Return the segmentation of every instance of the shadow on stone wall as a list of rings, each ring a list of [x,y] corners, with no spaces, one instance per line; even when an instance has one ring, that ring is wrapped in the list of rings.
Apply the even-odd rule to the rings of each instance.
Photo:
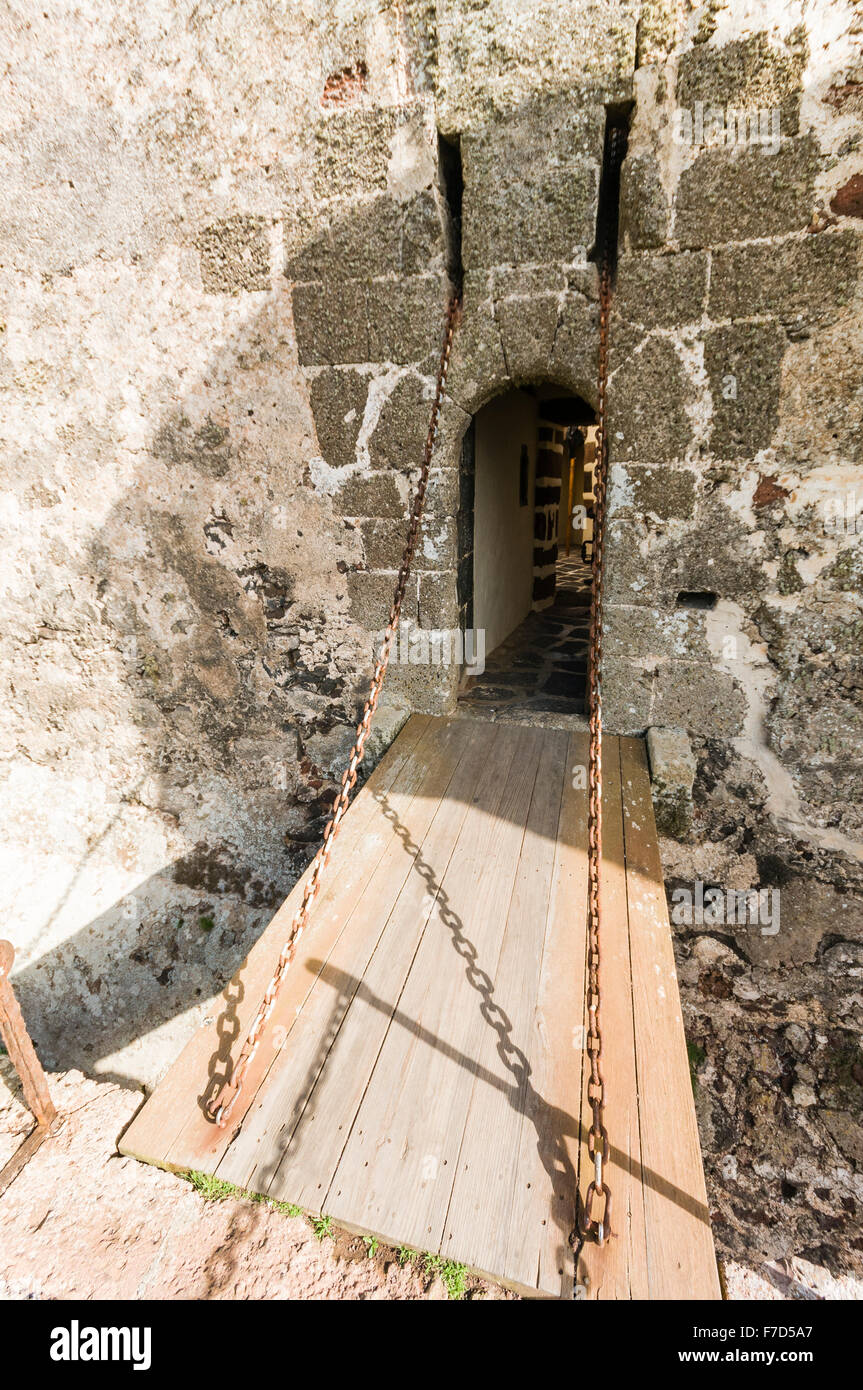
[[[113,652],[112,727],[92,748],[88,775],[108,791],[108,825],[95,819],[80,860],[42,928],[16,981],[47,1065],[93,1068],[127,1049],[136,1078],[153,1081],[190,1030],[183,1011],[219,991],[308,861],[323,829],[368,686],[375,631],[382,627],[402,549],[410,483],[421,457],[446,300],[447,214],[433,188],[400,203],[384,194],[333,218],[327,229],[310,233],[288,261],[293,284],[277,269],[267,280],[268,230],[260,218],[232,218],[208,230],[198,243],[205,290],[226,295],[224,343],[158,418],[136,475],[93,538],[78,583],[91,605],[93,636]],[[470,271],[416,577],[405,615],[425,626],[455,625],[459,444],[472,412],[513,384],[549,379],[589,396],[595,374],[595,275],[551,266]],[[423,691],[435,671],[395,670],[389,684],[395,702],[369,752],[372,764],[412,706],[447,702],[449,687]],[[100,902],[116,862],[139,884],[62,942],[56,938],[88,887]]]

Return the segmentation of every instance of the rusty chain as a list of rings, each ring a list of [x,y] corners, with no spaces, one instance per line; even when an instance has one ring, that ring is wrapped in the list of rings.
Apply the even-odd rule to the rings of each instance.
[[[219,1091],[206,1107],[209,1118],[221,1127],[225,1126],[241,1091],[247,1071],[258,1050],[263,1032],[272,1013],[285,976],[294,959],[298,943],[307,925],[312,904],[319,890],[321,879],[329,861],[333,843],[355,787],[371,722],[377,706],[390,657],[392,644],[398,625],[419,532],[457,317],[461,300],[455,292],[449,301],[435,391],[419,480],[413,496],[407,538],[389,617],[354,745],[319,848],[311,867],[300,905],[293,919],[274,971],[244,1042],[235,1067]]]
[[[591,598],[588,676],[589,713],[588,826],[588,929],[587,957],[588,969],[587,998],[588,1030],[586,1046],[591,1058],[587,1098],[593,1112],[587,1147],[594,1164],[594,1177],[587,1189],[580,1223],[581,1235],[595,1237],[601,1246],[611,1233],[611,1192],[603,1174],[603,1164],[608,1161],[609,1143],[604,1121],[605,1087],[601,1066],[602,1048],[601,1018],[600,879],[602,852],[602,713],[601,685],[603,628],[603,582],[604,536],[608,473],[607,384],[613,248],[608,227],[601,251],[600,282],[598,392],[593,531]],[[622,137],[618,130],[610,132],[609,166],[616,171],[622,154]],[[594,1201],[605,1199],[601,1218],[592,1215]]]

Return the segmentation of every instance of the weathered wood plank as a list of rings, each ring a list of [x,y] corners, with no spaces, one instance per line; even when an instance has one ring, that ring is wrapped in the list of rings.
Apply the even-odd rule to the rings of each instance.
[[[639,1111],[642,1151],[642,1179],[646,1223],[645,1296],[654,1299],[717,1299],[721,1296],[712,1237],[671,936],[644,748],[639,740],[620,739],[635,1032],[637,1043]]]
[[[641,1299],[647,1297],[644,1206],[641,1178],[638,1093],[636,1081],[636,1041],[634,1029],[619,752],[618,739],[603,739],[603,855],[600,881],[601,903],[601,1020],[603,1051],[600,1063],[605,1085],[604,1121],[609,1137],[610,1154],[603,1171],[612,1193],[612,1236],[601,1249],[593,1241],[583,1245],[576,1278],[590,1300]],[[583,1202],[595,1167],[588,1151],[587,1139],[592,1117],[586,1096],[591,1057],[584,1051],[585,1092],[583,1101],[579,1188]]]
[[[218,1171],[228,1179],[309,1208],[320,1206],[335,1171],[433,903],[424,866],[449,861],[470,796],[481,779],[489,748],[475,741],[463,721],[453,721],[448,744],[439,740],[439,755],[418,797],[404,810],[387,797],[392,833],[390,846],[351,917],[349,926],[328,961],[307,960],[304,967],[320,973],[287,1044],[277,1076]]]
[[[530,1086],[518,1144],[517,1174],[525,1173],[540,1157],[541,1163],[519,1205],[513,1205],[501,1278],[513,1283],[524,1268],[535,1272],[534,1284],[538,1290],[557,1290],[564,1298],[573,1295],[573,1259],[569,1238],[575,1226],[583,1050],[585,939],[585,912],[587,881],[587,792],[578,770],[587,767],[587,734],[574,732],[569,738],[548,916],[528,1052],[531,1068]]]
[[[532,1151],[520,1147],[522,1124],[529,1105],[535,1109],[532,1079],[533,1065],[528,1049],[539,986],[563,790],[568,737],[563,731],[549,731],[543,742],[532,799],[504,930],[503,942],[486,1019],[476,1052],[477,1068],[459,1150],[441,1250],[471,1266],[502,1271],[507,1263],[507,1246],[512,1230],[525,1228],[527,1198],[544,1173],[536,1142]],[[524,1246],[510,1246],[510,1282],[557,1295],[561,1280],[555,1276],[551,1287],[537,1285],[538,1266]]]
[[[301,899],[309,870],[305,871],[223,993],[214,1002],[182,1052],[124,1134],[119,1145],[121,1153],[169,1167],[185,1168],[217,1162],[255,1094],[258,1082],[252,1075],[232,1117],[232,1128],[222,1131],[204,1118],[200,1099],[214,1070],[225,1072],[228,1044],[233,1037],[232,1056],[249,1025],[278,958],[287,928]],[[375,798],[376,791],[413,788],[422,772],[416,762],[423,749],[433,759],[437,727],[428,716],[413,716],[357,795],[336,839],[331,862],[363,881],[385,849],[389,836],[385,821],[372,828],[372,821],[382,819]],[[332,907],[336,882],[331,878],[322,891],[315,908],[316,934]],[[218,1046],[217,1036],[224,1027],[226,1042]]]
[[[404,1023],[389,1031],[328,1197],[328,1209],[337,1221],[342,1210],[362,1227],[383,1233],[403,1232],[402,1243],[425,1250],[439,1250],[474,1073],[479,1039],[489,1025],[483,1016],[493,998],[493,984],[508,906],[538,766],[542,735],[537,731],[501,725],[502,740],[493,766],[497,777],[477,795],[462,828],[457,847],[440,883],[430,923],[409,973],[398,1008]]]

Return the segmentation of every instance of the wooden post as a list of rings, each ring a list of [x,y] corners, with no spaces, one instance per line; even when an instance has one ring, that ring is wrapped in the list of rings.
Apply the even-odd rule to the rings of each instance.
[[[57,1117],[57,1112],[51,1099],[44,1071],[35,1052],[9,978],[14,957],[14,949],[11,943],[0,939],[0,1035],[22,1084],[25,1101],[41,1127],[48,1129]]]

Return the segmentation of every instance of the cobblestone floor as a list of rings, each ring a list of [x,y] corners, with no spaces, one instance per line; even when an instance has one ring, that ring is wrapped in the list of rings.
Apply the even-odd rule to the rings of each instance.
[[[469,678],[459,698],[459,714],[503,721],[569,727],[585,727],[585,695],[588,645],[590,569],[575,552],[569,557],[562,556],[558,562],[556,600],[542,612],[532,612],[487,658],[484,674]]]

